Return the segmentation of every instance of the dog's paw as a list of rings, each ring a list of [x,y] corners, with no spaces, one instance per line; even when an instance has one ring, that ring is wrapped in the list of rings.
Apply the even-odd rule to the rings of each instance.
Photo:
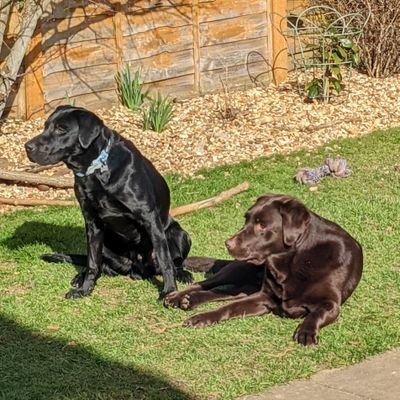
[[[184,321],[183,325],[184,327],[197,328],[203,328],[214,324],[218,322],[218,320],[213,319],[210,313],[198,313],[200,314],[196,314],[189,318]]]
[[[310,346],[319,344],[318,343],[318,331],[315,329],[309,328],[302,325],[299,325],[296,330],[293,337],[296,342],[305,346]]]
[[[70,299],[75,299],[83,297],[88,296],[91,294],[91,290],[84,290],[80,288],[73,288],[68,292],[66,293],[65,298]]]
[[[143,280],[143,276],[140,273],[130,272],[129,277],[133,280]]]
[[[179,308],[186,311],[190,309],[191,308],[190,299],[190,294],[181,294],[181,293],[177,291],[169,293],[164,300],[164,304],[168,307]]]
[[[82,286],[84,281],[85,275],[84,273],[79,273],[73,277],[71,281],[71,286],[74,288],[78,288]]]
[[[176,277],[177,281],[178,281],[185,284],[192,284],[193,282],[193,278],[192,274],[188,271],[181,269],[179,269],[176,273]]]

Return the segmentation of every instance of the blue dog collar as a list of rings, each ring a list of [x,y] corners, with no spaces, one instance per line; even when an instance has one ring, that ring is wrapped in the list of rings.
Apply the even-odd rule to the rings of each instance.
[[[86,177],[92,174],[98,170],[100,170],[100,172],[105,172],[109,170],[107,163],[111,146],[111,138],[110,138],[105,149],[103,149],[97,158],[92,161],[92,162],[85,173],[78,171],[74,173],[78,177]]]

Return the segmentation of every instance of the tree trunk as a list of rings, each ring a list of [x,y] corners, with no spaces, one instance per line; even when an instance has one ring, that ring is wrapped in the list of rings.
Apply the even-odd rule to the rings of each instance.
[[[33,35],[39,19],[50,4],[52,0],[25,0],[24,9],[22,15],[22,20],[21,29],[14,44],[5,60],[0,72],[0,119],[4,111],[7,97],[9,96],[13,84],[18,77],[18,73],[24,58],[29,43]]]
[[[12,0],[0,0],[0,50],[1,52],[4,37],[10,14],[12,2]]]

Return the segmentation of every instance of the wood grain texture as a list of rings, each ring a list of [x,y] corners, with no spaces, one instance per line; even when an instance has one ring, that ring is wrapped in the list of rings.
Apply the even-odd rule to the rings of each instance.
[[[271,59],[273,67],[274,84],[278,84],[286,79],[288,68],[288,55],[286,42],[281,32],[285,32],[287,29],[287,25],[285,17],[287,12],[286,7],[287,5],[285,1],[277,0],[271,0],[271,36],[272,40],[271,44],[272,48],[272,52]]]
[[[192,27],[189,25],[179,27],[164,27],[156,28],[147,32],[139,33],[124,38],[122,51],[125,55],[125,59],[133,60],[137,60],[158,55],[165,52],[171,53],[176,52],[180,52],[184,50],[191,50],[193,46],[193,40]]]
[[[44,107],[43,109],[44,99],[43,65],[43,53],[41,47],[42,36],[40,30],[36,29],[28,47],[28,51],[24,60],[24,69],[26,73],[24,77],[25,82],[25,102],[24,106],[25,110],[25,118],[29,119],[37,117],[42,117],[44,114]],[[20,109],[20,113],[24,112]]]
[[[118,98],[115,89],[110,90],[100,91],[94,93],[86,93],[82,95],[71,96],[69,100],[74,101],[76,106],[85,107],[91,110],[96,110],[102,108],[109,108],[116,104],[117,104]],[[44,105],[46,115],[47,114],[54,110],[58,105],[66,104],[66,98],[62,98],[46,102],[45,107]]]
[[[54,100],[62,100],[66,101],[67,97],[70,98],[74,96],[82,95],[88,93],[93,93],[93,94],[107,90],[115,90],[115,82],[114,77],[116,69],[116,64],[97,65],[95,68],[88,67],[69,71],[65,71],[54,73],[48,76],[44,77],[44,84],[46,88],[45,97],[46,104]]]
[[[155,95],[158,91],[173,98],[184,97],[190,97],[199,93],[194,90],[194,74],[188,74],[190,75],[181,76],[176,78],[172,78],[158,81],[154,81],[150,84],[146,84],[145,87],[151,89],[152,95]]]
[[[264,13],[249,15],[232,18],[224,20],[219,20],[202,23],[200,25],[201,46],[208,46],[210,45],[227,43],[249,39],[257,38],[266,36],[268,32],[267,25],[266,14]]]
[[[125,53],[124,61],[129,62],[133,71],[140,69],[142,78],[145,82],[156,81],[195,73],[194,72],[193,61],[193,49],[176,52],[164,52],[151,57],[134,60],[130,60],[130,53]]]
[[[70,43],[62,45],[56,45],[46,51],[44,57],[45,62],[43,66],[43,73],[45,77],[53,73],[77,69],[91,66],[94,68],[99,65],[117,63],[118,53],[115,43],[115,39],[101,39],[103,40],[89,41],[81,43]]]
[[[230,18],[238,17],[246,15],[262,13],[267,13],[267,4],[268,0],[249,0],[245,1],[241,0],[216,0],[212,1],[202,2],[200,8],[199,17],[200,23],[218,20],[226,20]],[[278,0],[282,2],[287,2],[284,0]]]
[[[56,44],[75,43],[85,41],[95,41],[101,39],[113,39],[115,35],[112,17],[104,14],[87,17],[79,17],[62,20],[49,19],[43,22],[41,27],[43,38],[42,46],[44,50]]]
[[[143,81],[155,91],[159,90],[175,97],[204,93],[221,89],[220,75],[229,74],[232,86],[249,86],[256,76],[266,82],[270,78],[270,72],[273,61],[276,82],[284,79],[287,62],[285,43],[271,24],[272,13],[285,13],[287,1],[291,2],[291,9],[299,6],[302,0],[100,0],[54,0],[42,19],[40,25],[41,40],[36,40],[29,63],[34,63],[39,74],[33,74],[23,80],[20,90],[24,96],[16,95],[8,104],[16,113],[32,116],[66,102],[67,97],[78,105],[91,108],[107,107],[118,102],[114,79],[117,69],[129,62],[133,71],[141,68]],[[10,31],[7,40],[13,40]]]
[[[251,39],[235,42],[204,47],[202,47],[200,52],[201,54],[200,68],[202,72],[215,69],[224,68],[245,64],[249,53],[256,51],[264,55],[267,47],[267,37],[259,37],[261,38]]]
[[[171,7],[158,7],[153,9],[140,12],[128,13],[123,16],[123,35],[128,36],[133,34],[147,32],[157,28],[166,27],[174,28],[189,25],[192,23],[191,6],[185,6],[175,7],[169,6]]]
[[[272,81],[271,70],[268,64],[263,61],[258,61],[250,63],[238,65],[228,68],[229,69],[222,68],[210,71],[201,72],[201,92],[204,93],[224,90],[224,86],[228,92],[234,89],[255,87],[253,86],[256,84],[266,85]]]

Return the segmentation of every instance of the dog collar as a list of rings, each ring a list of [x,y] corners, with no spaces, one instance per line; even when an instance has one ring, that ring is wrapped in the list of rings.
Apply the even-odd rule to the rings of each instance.
[[[108,167],[107,162],[109,156],[109,152],[111,147],[111,138],[110,138],[105,149],[103,149],[97,158],[92,161],[86,172],[77,171],[75,174],[78,177],[86,177],[92,174],[98,170],[100,170],[100,172],[104,172],[108,171]]]

